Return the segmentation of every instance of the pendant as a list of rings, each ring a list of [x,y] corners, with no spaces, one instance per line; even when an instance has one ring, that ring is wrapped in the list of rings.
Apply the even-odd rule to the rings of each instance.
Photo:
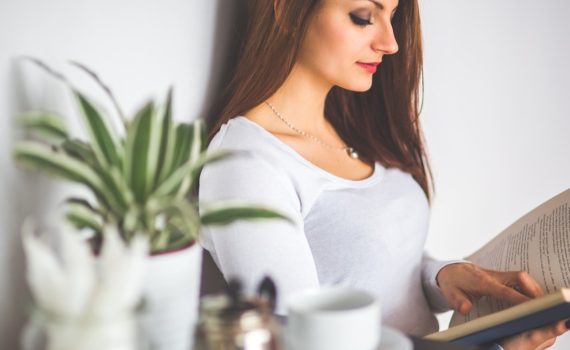
[[[351,147],[348,147],[346,150],[348,155],[353,159],[358,159],[359,157],[358,153]]]

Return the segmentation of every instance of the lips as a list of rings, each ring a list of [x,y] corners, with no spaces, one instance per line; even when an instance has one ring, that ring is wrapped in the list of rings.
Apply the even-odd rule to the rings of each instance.
[[[382,62],[367,62],[369,63],[361,62],[357,62],[357,64],[368,72],[373,74],[374,73],[376,72],[377,68],[377,66]]]

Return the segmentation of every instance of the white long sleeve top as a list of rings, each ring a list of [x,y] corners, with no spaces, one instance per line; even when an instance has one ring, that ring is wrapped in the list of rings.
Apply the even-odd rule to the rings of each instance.
[[[362,180],[350,180],[336,176],[316,166],[258,124],[240,115],[224,124],[210,143],[208,151],[219,150],[241,151],[238,156],[205,166],[200,178],[199,200],[205,205],[210,202],[230,200],[268,206],[283,213],[293,220],[294,224],[281,220],[241,221],[225,226],[204,227],[200,240],[203,247],[209,251],[226,279],[239,277],[248,292],[252,291],[266,274],[276,282],[279,294],[277,314],[286,314],[284,300],[289,294],[303,289],[325,285],[340,285],[369,291],[381,301],[383,323],[413,335],[424,335],[439,329],[432,311],[442,311],[448,308],[435,279],[438,271],[444,266],[457,261],[437,261],[424,254],[424,245],[428,228],[429,208],[426,196],[411,175],[395,168],[386,168],[376,162],[372,176]]]

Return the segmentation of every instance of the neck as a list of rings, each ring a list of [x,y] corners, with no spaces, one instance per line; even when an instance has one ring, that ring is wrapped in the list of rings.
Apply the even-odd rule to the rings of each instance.
[[[324,112],[325,106],[325,101],[328,93],[332,87],[332,85],[316,77],[299,65],[295,65],[285,82],[281,86],[268,100],[282,115],[286,119],[298,128],[304,131],[317,135],[327,133],[331,127],[325,118]]]

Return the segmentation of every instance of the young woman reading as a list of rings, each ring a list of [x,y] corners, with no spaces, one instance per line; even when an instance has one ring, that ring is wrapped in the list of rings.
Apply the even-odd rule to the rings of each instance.
[[[210,127],[210,149],[241,151],[240,155],[223,162],[207,166],[200,177],[200,201],[237,200],[266,205],[282,212],[293,220],[294,224],[281,221],[236,223],[223,228],[209,228],[203,232],[202,242],[226,278],[238,277],[251,289],[267,273],[275,279],[281,297],[302,289],[328,284],[343,285],[370,291],[383,302],[383,322],[408,334],[423,335],[439,329],[433,313],[451,308],[466,314],[477,297],[487,295],[518,303],[543,294],[538,284],[526,273],[489,271],[464,261],[436,261],[423,253],[428,226],[430,194],[430,172],[419,121],[419,100],[422,66],[422,46],[418,0],[249,0],[247,31],[229,82],[216,104],[219,108]],[[566,331],[565,322],[504,339],[501,345],[506,349],[532,349],[550,347],[556,337]],[[285,313],[282,303],[276,312]]]

